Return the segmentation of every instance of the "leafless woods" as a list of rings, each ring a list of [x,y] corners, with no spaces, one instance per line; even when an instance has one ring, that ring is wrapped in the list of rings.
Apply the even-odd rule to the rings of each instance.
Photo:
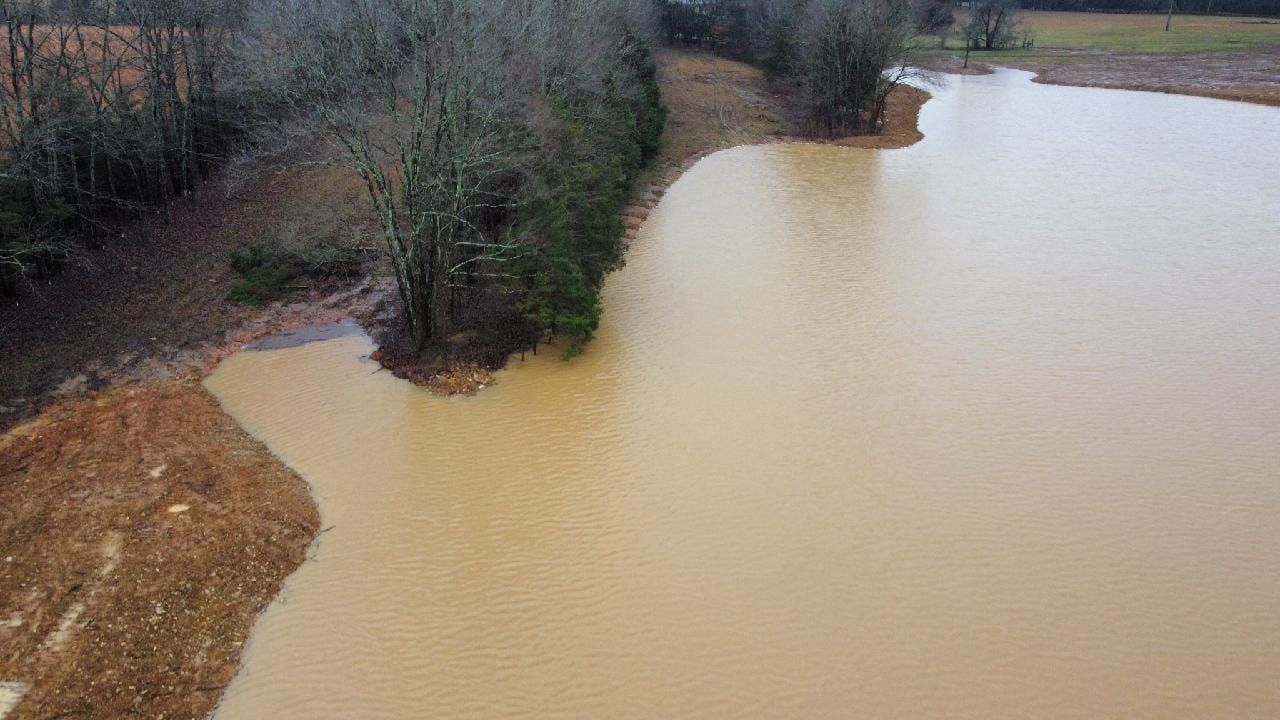
[[[655,27],[651,5],[617,0],[85,0],[74,2],[0,0],[3,86],[0,90],[0,275],[5,293],[14,293],[22,279],[53,270],[69,250],[108,236],[118,220],[191,192],[232,150],[265,151],[285,133],[330,141],[335,151],[309,159],[346,166],[362,178],[378,217],[415,350],[437,340],[479,311],[514,317],[531,338],[560,333],[578,348],[598,323],[597,291],[607,269],[621,261],[621,201],[643,162],[656,151],[663,117],[647,47]]]
[[[904,61],[921,33],[934,33],[951,22],[950,0],[698,0],[666,0],[663,4],[664,31],[671,41],[708,45],[724,53],[759,64],[773,76],[799,84],[816,133],[828,136],[878,132],[883,120],[886,99],[894,87],[911,77],[915,71]]]

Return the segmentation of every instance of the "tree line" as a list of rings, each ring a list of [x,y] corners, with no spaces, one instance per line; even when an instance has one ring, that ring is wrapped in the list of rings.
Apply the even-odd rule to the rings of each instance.
[[[1024,0],[1024,8],[1039,10],[1147,13],[1165,12],[1169,5],[1168,0]],[[1280,16],[1280,0],[1175,0],[1174,7],[1178,13],[1268,16]]]
[[[0,296],[13,295],[25,277],[52,272],[74,248],[110,233],[116,219],[191,193],[211,170],[238,131],[234,105],[223,88],[232,37],[243,9],[238,2],[214,0],[195,2],[135,0],[95,3],[49,3],[38,0],[0,0]]]
[[[660,0],[660,18],[664,37],[672,44],[697,44],[762,67],[769,76],[796,84],[815,133],[829,136],[877,132],[881,128],[890,92],[914,73],[906,60],[921,33],[932,33],[953,23],[952,0]]]
[[[576,352],[595,330],[600,316],[598,293],[605,274],[620,263],[624,230],[620,210],[640,170],[658,149],[665,117],[649,47],[657,28],[655,7],[625,0],[257,0],[0,0],[5,75],[0,100],[4,134],[0,141],[0,290],[14,294],[25,278],[51,270],[71,250],[109,234],[138,212],[191,193],[236,148],[269,147],[280,127],[328,141],[333,150],[323,159],[358,174],[376,211],[413,348],[419,351],[482,312],[516,317],[533,339],[558,335]]]

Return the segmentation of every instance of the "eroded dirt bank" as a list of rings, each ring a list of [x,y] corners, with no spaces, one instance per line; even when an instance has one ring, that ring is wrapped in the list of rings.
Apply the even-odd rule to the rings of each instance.
[[[1036,82],[1052,84],[1149,91],[1207,97],[1275,106],[1280,105],[1280,47],[1245,54],[1235,53],[1219,53],[1173,56],[1161,55],[1116,54],[1088,55],[1082,58],[1069,58],[1064,62],[1038,62],[1014,63],[1013,67],[1037,72]]]
[[[318,530],[318,517],[305,483],[236,425],[197,383],[167,382],[144,388],[127,388],[56,404],[34,421],[0,438],[0,538],[0,680],[25,684],[26,693],[10,718],[94,717],[203,718],[211,711],[235,671],[242,644],[255,617],[304,558],[305,548]]]

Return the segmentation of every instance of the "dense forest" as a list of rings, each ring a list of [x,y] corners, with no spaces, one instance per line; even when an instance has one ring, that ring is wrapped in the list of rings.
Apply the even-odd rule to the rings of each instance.
[[[0,140],[0,294],[20,293],[25,282],[54,272],[71,255],[104,242],[127,242],[129,222],[193,193],[233,155],[252,157],[302,135],[330,149],[305,161],[342,165],[363,180],[396,282],[409,350],[417,353],[459,329],[498,324],[531,343],[554,336],[563,338],[569,355],[578,352],[600,322],[599,290],[607,273],[621,263],[625,228],[620,212],[642,167],[658,152],[664,120],[651,53],[654,43],[724,35],[719,48],[800,86],[816,132],[829,135],[877,131],[888,93],[909,74],[901,59],[920,28],[920,6],[906,0],[749,0],[721,3],[609,0],[88,0],[76,2],[0,0],[3,134]],[[238,271],[262,264],[269,247],[235,257]]]
[[[1024,0],[1023,8],[1039,10],[1121,12],[1166,12],[1169,6],[1168,0]],[[1175,12],[1184,13],[1272,16],[1280,16],[1280,0],[1173,0]]]
[[[324,160],[360,174],[378,217],[414,349],[421,349],[465,316],[487,309],[519,314],[531,332],[566,337],[571,353],[592,334],[600,315],[597,294],[605,273],[622,260],[622,203],[643,164],[656,153],[664,121],[649,44],[656,31],[653,8],[619,0],[108,0],[62,3],[4,0],[0,4],[0,114],[0,294],[19,294],[29,279],[52,273],[72,254],[118,237],[140,214],[192,193],[235,152],[270,149],[283,127],[294,136],[304,132],[334,148]]]
[[[768,75],[795,85],[798,102],[806,109],[815,134],[829,136],[876,133],[882,124],[888,95],[915,72],[905,61],[921,34],[930,34],[953,24],[952,0],[661,0],[660,23],[666,43],[699,45],[761,67]]]
[[[302,137],[327,151],[304,161],[341,165],[362,179],[394,275],[409,347],[418,352],[460,327],[501,321],[531,342],[559,335],[574,354],[598,327],[599,295],[605,275],[622,261],[624,226],[619,213],[643,167],[658,152],[664,121],[652,55],[655,43],[698,45],[756,65],[791,86],[816,135],[878,132],[889,94],[914,71],[903,61],[922,36],[950,32],[958,10],[951,0],[90,0],[0,0],[0,298],[10,298],[106,242],[127,242],[138,220],[195,193],[233,157],[252,158],[272,152],[283,140]],[[1167,7],[1167,0],[1028,0],[1033,8],[1149,10]],[[1205,0],[1204,12],[1280,12],[1280,0]],[[1011,41],[989,25],[969,36],[973,47],[997,47]],[[235,261],[251,266],[260,259],[251,254]]]

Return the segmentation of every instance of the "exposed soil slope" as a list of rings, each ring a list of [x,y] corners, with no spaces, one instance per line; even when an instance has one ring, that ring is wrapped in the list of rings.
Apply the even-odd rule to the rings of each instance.
[[[241,430],[197,384],[165,383],[142,389],[125,389],[56,405],[32,423],[0,438],[0,643],[0,680],[17,681],[30,687],[10,718],[92,717],[203,718],[211,711],[233,674],[251,623],[301,561],[319,523],[305,483]]]
[[[1074,61],[1055,62],[1040,60],[1017,62],[1013,66],[1037,72],[1036,82],[1053,84],[1139,90],[1199,96],[1280,106],[1280,47],[1246,53],[1211,53],[1188,55],[1085,54],[1063,54]]]

